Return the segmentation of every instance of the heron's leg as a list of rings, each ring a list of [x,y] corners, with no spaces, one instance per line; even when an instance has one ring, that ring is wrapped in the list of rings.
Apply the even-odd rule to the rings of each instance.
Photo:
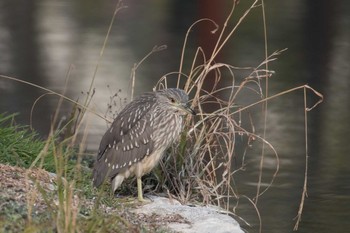
[[[137,182],[138,196],[138,200],[141,202],[145,202],[144,198],[143,198],[142,183],[141,177],[137,177]]]

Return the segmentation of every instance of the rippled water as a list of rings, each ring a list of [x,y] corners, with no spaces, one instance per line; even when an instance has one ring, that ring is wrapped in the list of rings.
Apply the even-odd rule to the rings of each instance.
[[[350,227],[350,183],[349,154],[350,148],[347,138],[349,131],[350,46],[350,4],[346,1],[266,1],[269,52],[289,48],[269,66],[275,73],[270,82],[270,95],[307,83],[325,95],[324,103],[308,114],[309,126],[309,173],[308,192],[299,232],[342,232]],[[92,78],[115,5],[113,1],[86,2],[80,1],[0,1],[0,74],[19,78],[61,92],[69,66],[73,66],[66,95],[74,99],[84,99]],[[103,114],[110,96],[118,91],[121,101],[130,94],[130,71],[134,64],[139,61],[156,45],[167,45],[167,50],[155,54],[145,61],[137,71],[136,93],[150,90],[161,75],[178,69],[182,43],[188,27],[198,18],[207,17],[222,21],[230,6],[229,2],[191,1],[144,2],[124,1],[129,6],[118,14],[96,76],[93,106],[96,111]],[[280,160],[280,171],[272,187],[259,200],[258,205],[262,219],[263,232],[292,232],[300,201],[305,167],[305,152],[303,102],[302,90],[271,101],[269,107],[267,139],[272,143],[278,152]],[[264,57],[264,47],[261,12],[257,7],[241,25],[237,32],[224,49],[218,60],[238,66],[257,66]],[[19,112],[18,122],[28,124],[30,111],[34,101],[44,92],[32,87],[0,78],[0,112]],[[239,191],[251,197],[255,195],[260,159],[259,154],[252,153],[247,156],[250,165],[248,169],[236,177],[235,183]],[[46,95],[34,108],[33,125],[43,136],[48,133],[51,118],[58,98]],[[198,45],[208,50],[213,47],[213,39],[208,31],[212,30],[209,24],[192,31],[189,44],[188,61]],[[104,120],[91,116],[88,149],[95,151],[105,128]],[[251,223],[252,227],[244,226],[249,232],[256,232],[258,228],[258,218],[252,205],[243,201],[237,210],[238,215]],[[266,152],[263,182],[268,182],[275,168],[275,160],[272,153]],[[248,1],[241,1],[234,16],[235,20],[242,13]],[[68,103],[61,114],[66,116],[71,107]],[[316,99],[311,97],[308,103],[310,107]]]

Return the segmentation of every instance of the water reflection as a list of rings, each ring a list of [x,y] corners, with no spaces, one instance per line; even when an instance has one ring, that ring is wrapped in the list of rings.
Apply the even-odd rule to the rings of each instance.
[[[318,109],[309,113],[310,137],[309,197],[306,201],[299,232],[340,232],[350,227],[347,217],[350,213],[350,171],[348,167],[350,146],[346,141],[349,134],[348,120],[350,116],[349,103],[350,74],[349,61],[350,47],[349,2],[340,0],[336,3],[304,1],[273,1],[266,4],[270,50],[290,48],[269,67],[277,72],[271,80],[270,95],[307,82],[325,94],[325,101]],[[75,64],[70,76],[67,94],[70,98],[82,100],[91,82],[103,42],[115,6],[113,1],[86,2],[80,1],[23,1],[0,1],[0,74],[17,77],[61,92],[69,66]],[[168,72],[177,70],[182,43],[187,29],[195,19],[209,15],[220,20],[226,5],[193,2],[187,1],[151,2],[127,1],[128,9],[122,11],[118,16],[99,67],[94,85],[96,92],[92,106],[97,112],[104,113],[110,96],[121,89],[121,98],[128,97],[130,86],[129,78],[131,67],[156,45],[167,44],[168,49],[149,58],[137,72],[136,94],[151,89],[160,76]],[[275,147],[279,154],[280,162],[280,172],[272,188],[258,200],[263,223],[263,232],[292,232],[293,220],[297,213],[303,182],[305,156],[304,151],[303,100],[301,91],[270,101],[267,138]],[[239,66],[254,66],[260,63],[264,55],[260,12],[254,11],[242,25],[218,59]],[[28,86],[0,79],[0,112],[21,112],[18,122],[29,124],[29,113],[33,102],[44,92]],[[236,177],[235,182],[239,191],[251,197],[255,196],[260,154],[253,148],[249,156],[250,167]],[[43,135],[47,134],[57,98],[49,95],[39,102],[34,112],[34,127]],[[208,24],[197,30],[193,30],[188,54],[195,50],[199,43],[209,51],[212,47],[212,38]],[[105,122],[91,114],[89,119],[91,136],[88,142],[88,149],[95,150],[105,128]],[[254,226],[246,228],[250,232],[257,232],[258,222],[254,208],[242,199],[237,213]],[[266,155],[263,182],[268,183],[275,168],[275,157],[269,150]],[[238,101],[242,105],[253,97],[247,96]],[[70,111],[71,106],[67,104],[63,115]],[[237,12],[243,11],[243,2]],[[258,111],[256,122],[260,121]],[[244,77],[237,75],[237,80]]]

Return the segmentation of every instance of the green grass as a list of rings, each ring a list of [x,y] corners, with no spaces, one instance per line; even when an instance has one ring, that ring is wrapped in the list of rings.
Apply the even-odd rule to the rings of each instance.
[[[43,149],[45,145],[45,141],[39,139],[38,134],[32,131],[26,126],[20,126],[15,124],[15,118],[16,114],[11,114],[9,115],[1,113],[0,116],[0,161],[5,164],[27,168],[29,168],[32,163],[36,157]],[[43,159],[42,163],[42,167],[48,171],[53,172],[55,171],[55,166],[54,161],[52,155],[52,150],[49,150],[47,155]]]
[[[0,113],[0,161],[5,164],[27,168],[31,166],[33,162],[36,160],[38,164],[33,164],[34,165],[42,168],[50,172],[56,172],[56,165],[53,148],[55,144],[60,146],[61,154],[64,155],[68,167],[70,170],[76,165],[76,152],[74,148],[70,148],[61,143],[58,142],[58,136],[55,136],[49,141],[44,140],[39,137],[38,133],[32,130],[27,126],[19,125],[15,123],[15,118],[17,114],[12,114]],[[44,151],[46,153],[40,153]]]

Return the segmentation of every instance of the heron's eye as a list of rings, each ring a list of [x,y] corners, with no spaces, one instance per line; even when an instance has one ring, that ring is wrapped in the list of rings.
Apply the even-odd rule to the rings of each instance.
[[[170,96],[170,101],[171,103],[175,103],[175,99],[171,97]]]

